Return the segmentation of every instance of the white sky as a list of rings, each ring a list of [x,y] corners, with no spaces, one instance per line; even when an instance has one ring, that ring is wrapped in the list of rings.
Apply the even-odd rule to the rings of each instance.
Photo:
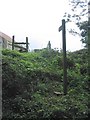
[[[18,41],[25,41],[26,36],[27,37],[29,38],[30,48],[31,49],[44,48],[46,47],[49,40],[50,40],[53,49],[54,48],[58,48],[58,49],[62,48],[62,33],[57,31],[60,25],[61,27],[61,21],[65,12],[69,10],[68,4],[68,0],[0,0],[0,31],[3,32],[11,37],[13,36],[11,35],[15,35],[15,40]],[[82,48],[82,44],[79,37],[70,35],[67,31],[66,41],[67,39],[67,50],[73,51]],[[74,27],[73,24],[69,24],[65,27]]]

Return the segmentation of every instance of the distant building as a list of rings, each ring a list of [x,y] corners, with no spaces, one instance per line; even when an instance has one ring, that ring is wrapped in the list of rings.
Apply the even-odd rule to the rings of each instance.
[[[12,38],[5,34],[1,32],[0,33],[0,50],[1,48],[4,49],[11,49],[12,51]],[[17,45],[14,46],[14,49],[17,50],[21,51],[25,51],[25,48],[22,46],[17,44]]]
[[[12,49],[12,39],[7,35],[1,32],[0,33],[0,46],[2,46],[2,48],[7,49]]]

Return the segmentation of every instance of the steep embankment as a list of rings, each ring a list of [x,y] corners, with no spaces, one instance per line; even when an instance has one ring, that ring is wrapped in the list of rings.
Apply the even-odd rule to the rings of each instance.
[[[68,75],[68,92],[67,96],[63,95],[63,72],[62,65],[63,67],[62,53],[58,53],[57,51],[51,50],[52,51],[45,50],[39,51],[41,52],[22,53],[16,52],[18,51],[3,50],[2,53],[3,54],[2,59],[2,67],[3,73],[2,71],[3,85],[3,120],[18,119],[34,119],[38,120],[39,119],[46,118],[49,120],[56,119],[56,120],[61,118],[62,120],[65,119],[72,120],[72,118],[85,119],[87,117],[88,111],[88,97],[89,95],[87,91],[88,89],[88,84],[87,65],[87,54],[86,50],[76,51],[78,52],[72,53],[68,52],[67,54],[68,60],[67,58],[68,67],[67,71]]]

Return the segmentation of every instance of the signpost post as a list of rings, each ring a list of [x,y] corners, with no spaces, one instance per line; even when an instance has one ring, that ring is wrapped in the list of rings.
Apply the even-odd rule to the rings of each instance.
[[[66,32],[65,28],[66,30],[65,25],[65,20],[63,18],[62,23],[62,24],[59,28],[59,33],[62,29],[62,36],[63,50],[63,90],[65,96],[67,93],[67,66],[66,53]]]

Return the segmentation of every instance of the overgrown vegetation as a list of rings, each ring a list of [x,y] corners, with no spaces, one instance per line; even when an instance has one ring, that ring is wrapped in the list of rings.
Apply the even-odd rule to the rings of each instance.
[[[83,120],[87,119],[89,110],[88,109],[88,105],[90,104],[88,100],[89,96],[88,90],[89,90],[88,86],[87,59],[87,50],[85,49],[79,51],[73,52],[67,52],[67,64],[68,70],[67,68],[68,76],[68,93],[67,95],[63,95],[63,65],[62,52],[60,52],[53,50],[42,49],[41,51],[36,52],[24,53],[20,53],[16,51],[4,50],[2,52],[2,73],[3,93],[2,95],[3,99],[2,104],[3,102],[3,119],[1,120],[14,120],[18,119],[31,120],[38,120],[42,119],[55,120],[59,119],[60,120],[66,120],[64,119],[71,120]],[[60,94],[56,94],[57,91]]]

